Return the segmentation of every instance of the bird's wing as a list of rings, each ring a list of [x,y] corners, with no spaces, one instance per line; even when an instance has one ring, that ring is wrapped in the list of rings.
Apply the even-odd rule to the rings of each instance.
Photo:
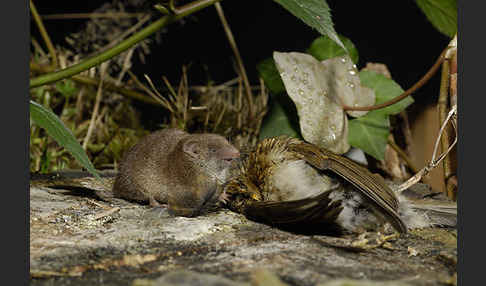
[[[278,202],[253,201],[249,201],[244,209],[244,214],[251,219],[273,225],[297,225],[301,223],[333,223],[343,208],[339,206],[340,201],[333,201],[329,198],[330,190],[314,197],[298,200]]]
[[[399,216],[397,212],[398,206],[398,200],[394,193],[386,184],[383,178],[377,174],[373,174],[367,169],[361,166],[347,158],[340,156],[329,151],[308,143],[302,141],[297,143],[295,142],[290,143],[289,150],[303,154],[303,159],[313,166],[321,170],[329,170],[334,172],[353,185],[366,197],[374,204],[375,208],[379,210],[396,229],[401,232],[406,232],[407,228],[405,224]]]

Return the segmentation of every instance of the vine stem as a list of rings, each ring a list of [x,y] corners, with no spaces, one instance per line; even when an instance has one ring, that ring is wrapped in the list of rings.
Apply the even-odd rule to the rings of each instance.
[[[32,16],[47,47],[51,56],[51,65],[53,68],[57,68],[58,64],[57,56],[56,55],[56,51],[53,44],[52,43],[39,14],[32,0],[30,0],[30,8]]]
[[[178,14],[164,16],[148,26],[117,45],[97,55],[82,61],[79,63],[64,69],[37,77],[30,80],[30,88],[32,88],[51,83],[70,77],[95,66],[123,52],[141,41],[154,33],[166,25],[218,2],[219,0],[200,0],[188,4],[180,9]]]
[[[425,84],[437,71],[440,67],[443,62],[444,62],[446,53],[450,48],[448,45],[442,52],[434,64],[424,76],[410,88],[404,92],[400,95],[386,102],[379,104],[371,106],[357,107],[345,105],[342,106],[344,110],[365,111],[369,111],[383,108],[389,106],[398,102],[402,100],[414,92]]]

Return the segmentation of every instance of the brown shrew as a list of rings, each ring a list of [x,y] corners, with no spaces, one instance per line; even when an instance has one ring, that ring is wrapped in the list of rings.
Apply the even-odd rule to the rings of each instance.
[[[185,216],[194,216],[199,214],[207,207],[215,203],[224,196],[222,184],[229,179],[231,166],[234,159],[239,158],[239,151],[222,136],[208,133],[200,134],[190,134],[178,129],[165,129],[153,133],[143,138],[126,153],[119,166],[119,172],[114,182],[113,193],[116,197],[137,201],[147,202],[154,207],[160,206],[160,203],[167,203],[169,212],[174,215]]]

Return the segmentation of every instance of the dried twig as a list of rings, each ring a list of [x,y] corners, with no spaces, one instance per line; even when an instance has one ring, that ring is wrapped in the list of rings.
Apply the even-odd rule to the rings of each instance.
[[[457,143],[457,132],[456,125],[452,124],[454,128],[455,132],[455,138],[453,142],[446,151],[439,155],[437,159],[436,159],[439,143],[441,139],[442,135],[447,124],[453,117],[457,115],[457,107],[458,106],[454,105],[449,112],[447,117],[443,123],[439,131],[439,134],[436,140],[432,157],[429,163],[417,173],[408,180],[400,185],[396,191],[400,192],[408,188],[418,182],[441,162],[447,155]]]
[[[106,210],[109,210],[113,208],[111,207],[106,205],[98,202],[94,200],[90,199],[88,199],[87,202],[94,205],[102,208]]]
[[[94,219],[97,220],[104,217],[114,214],[116,212],[120,211],[120,209],[119,207],[115,207],[113,208],[112,208],[97,214],[97,215],[94,216]]]

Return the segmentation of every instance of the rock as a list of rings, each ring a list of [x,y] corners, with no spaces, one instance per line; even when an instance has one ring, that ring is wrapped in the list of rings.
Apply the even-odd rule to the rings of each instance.
[[[135,283],[168,283],[172,281],[190,282],[192,278],[205,279],[207,285],[213,281],[222,281],[220,285],[243,285],[276,278],[285,285],[339,285],[336,279],[360,280],[352,283],[366,283],[363,281],[398,281],[412,285],[433,285],[451,280],[455,273],[455,268],[451,264],[457,254],[457,244],[448,240],[457,238],[455,230],[436,229],[441,238],[447,236],[447,240],[439,239],[435,236],[419,232],[396,236],[383,243],[377,243],[380,236],[370,234],[356,244],[357,236],[333,237],[315,231],[313,235],[289,232],[251,221],[240,215],[224,209],[193,218],[173,217],[162,211],[154,213],[149,207],[115,199],[103,201],[81,190],[56,189],[30,186],[30,257],[31,285],[144,285]],[[273,274],[258,279],[254,271],[266,268]],[[409,256],[408,247],[418,250],[416,256]],[[371,246],[357,249],[356,245],[366,244],[366,238]],[[427,231],[435,233],[435,228]]]
[[[220,276],[209,274],[198,273],[191,271],[181,270],[168,273],[155,280],[151,281],[145,280],[135,280],[132,286],[249,286],[249,283],[242,283],[234,282],[230,280]]]

